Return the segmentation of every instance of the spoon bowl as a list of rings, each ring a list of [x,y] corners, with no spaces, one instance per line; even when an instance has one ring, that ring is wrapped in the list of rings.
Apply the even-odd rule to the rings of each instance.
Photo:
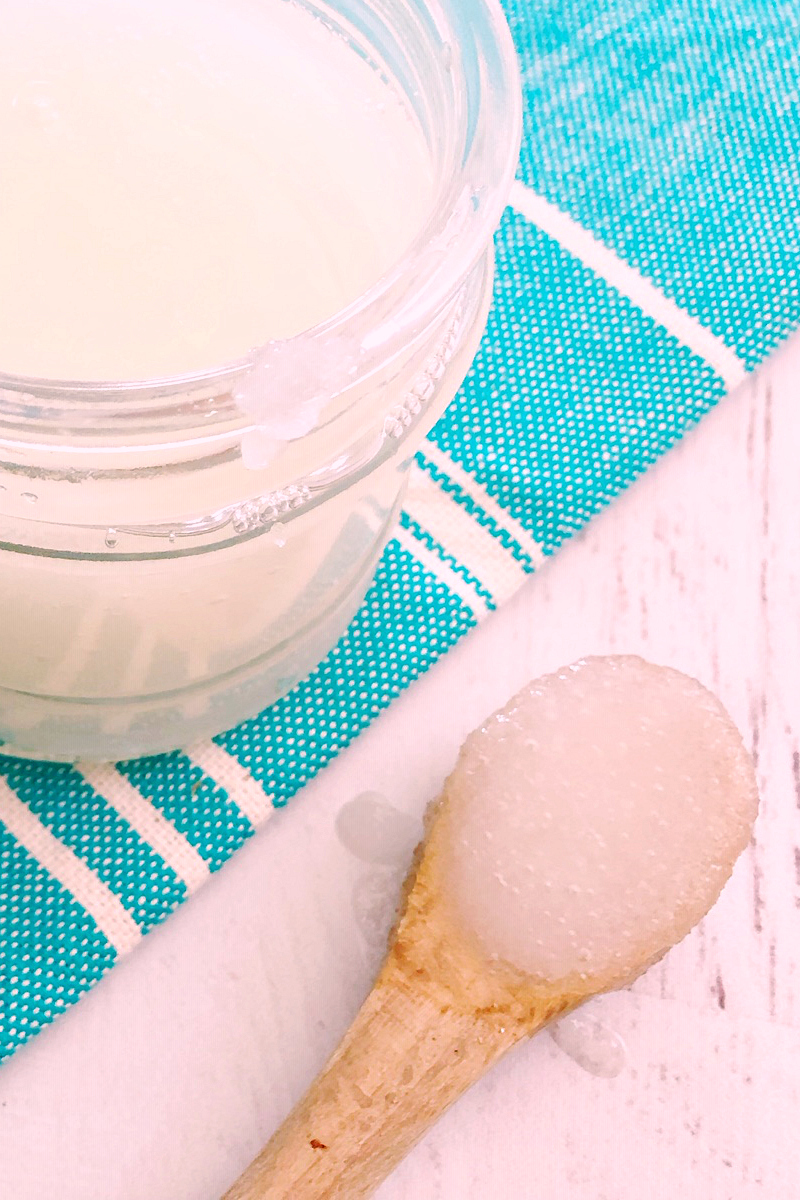
[[[750,836],[758,805],[753,767],[735,728],[719,702],[693,679],[632,657],[592,658],[532,684],[468,738],[440,798],[428,811],[426,831],[405,884],[400,914],[375,985],[341,1044],[305,1097],[224,1200],[356,1200],[371,1195],[433,1122],[478,1078],[515,1044],[599,993],[629,984],[680,940],[713,904]]]

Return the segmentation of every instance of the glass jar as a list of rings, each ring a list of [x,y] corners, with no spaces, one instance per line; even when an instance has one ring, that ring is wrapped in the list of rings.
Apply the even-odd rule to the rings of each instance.
[[[308,672],[336,642],[358,607],[399,512],[413,455],[469,369],[484,327],[491,291],[493,233],[513,179],[520,138],[519,86],[511,37],[495,0],[305,0],[302,5],[333,28],[388,78],[415,114],[429,147],[435,178],[436,205],[402,261],[353,304],[322,325],[201,375],[101,385],[0,376],[0,737],[5,752],[60,760],[117,759],[164,751],[222,731],[268,706]],[[297,411],[315,413],[311,428],[285,429],[276,443],[257,415],[264,384],[290,387]]]

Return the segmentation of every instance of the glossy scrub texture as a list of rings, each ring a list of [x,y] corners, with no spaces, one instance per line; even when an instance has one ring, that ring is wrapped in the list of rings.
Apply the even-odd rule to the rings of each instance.
[[[43,378],[109,380],[148,378],[197,371],[242,358],[254,347],[299,333],[348,305],[398,261],[423,222],[432,197],[432,169],[423,135],[379,74],[316,20],[286,0],[73,0],[7,0],[3,3],[0,72],[0,372]]]
[[[0,736],[5,752],[61,760],[119,760],[171,750],[234,727],[283,696],[326,656],[357,611],[399,514],[416,449],[463,381],[482,335],[492,294],[492,234],[508,192],[519,145],[519,88],[511,44],[499,11],[477,2],[467,23],[458,0],[437,0],[425,22],[415,0],[6,0],[0,22],[0,626]]]
[[[454,802],[442,870],[461,925],[474,932],[485,956],[505,961],[534,978],[553,982],[592,979],[615,981],[631,964],[643,964],[683,937],[714,903],[737,857],[748,843],[757,808],[757,792],[752,763],[731,720],[717,699],[691,677],[630,657],[588,659],[532,683],[467,739],[447,790]]]

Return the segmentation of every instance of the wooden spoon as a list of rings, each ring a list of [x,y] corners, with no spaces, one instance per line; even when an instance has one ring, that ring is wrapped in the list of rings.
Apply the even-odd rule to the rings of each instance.
[[[428,1128],[463,1092],[516,1043],[598,993],[629,983],[680,939],[711,907],[749,837],[758,802],[752,766],[736,731],[718,702],[692,679],[632,658],[591,659],[532,685],[467,740],[441,799],[428,814],[426,835],[405,886],[402,911],[376,984],[336,1052],[305,1097],[223,1200],[354,1200],[371,1195]],[[554,862],[554,880],[547,887],[572,898],[580,884],[564,885],[557,839],[569,836],[587,879],[598,867],[603,886],[591,890],[593,908],[570,942],[566,933],[542,952],[569,963],[549,980],[527,954],[515,951],[515,939],[534,945],[538,925],[529,905],[540,902],[513,884],[528,833],[515,825],[511,842],[490,854],[475,876],[476,841],[488,802],[490,813],[534,805],[536,847],[551,838],[537,869],[536,887]],[[468,916],[484,906],[505,905],[511,915],[509,940],[498,956]],[[549,807],[562,784],[560,813],[586,782],[588,769],[593,789],[561,823]],[[680,857],[658,874],[671,837]],[[574,827],[575,812],[584,813],[589,836],[582,841]],[[554,767],[566,753],[557,781],[547,780],[549,752]],[[643,841],[632,855],[627,821]],[[608,770],[600,778],[595,770],[598,746]],[[539,791],[539,796],[519,795],[520,779]],[[498,869],[498,853],[507,859],[508,881]],[[635,925],[623,912],[634,909]]]

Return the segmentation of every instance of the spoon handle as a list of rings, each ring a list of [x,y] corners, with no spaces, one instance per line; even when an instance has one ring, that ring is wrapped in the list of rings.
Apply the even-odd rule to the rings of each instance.
[[[303,1099],[223,1200],[356,1200],[370,1196],[435,1120],[482,1074],[523,1035],[523,1031],[483,1020],[480,1014],[452,1007],[440,985],[413,977],[391,953],[373,989],[336,1052]]]

